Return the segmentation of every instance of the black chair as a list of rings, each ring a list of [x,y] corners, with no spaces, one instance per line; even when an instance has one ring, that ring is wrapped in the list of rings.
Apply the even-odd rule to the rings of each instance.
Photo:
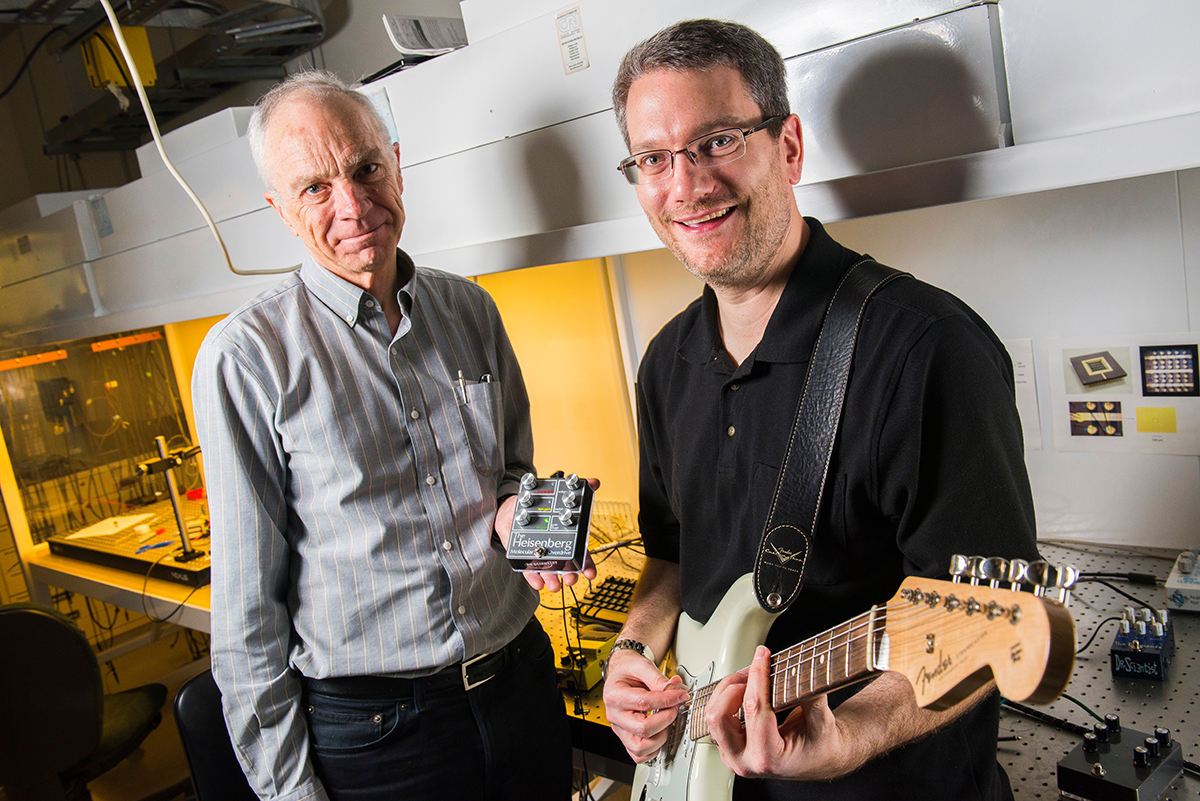
[[[257,796],[250,788],[234,752],[222,711],[220,691],[214,680],[211,671],[205,671],[186,682],[177,693],[174,704],[175,721],[189,766],[196,801],[257,801]]]
[[[90,801],[87,783],[112,768],[137,749],[150,732],[159,725],[167,690],[161,683],[105,695],[97,659],[84,633],[68,618],[52,609],[32,604],[0,605],[0,784],[5,788],[9,801]]]

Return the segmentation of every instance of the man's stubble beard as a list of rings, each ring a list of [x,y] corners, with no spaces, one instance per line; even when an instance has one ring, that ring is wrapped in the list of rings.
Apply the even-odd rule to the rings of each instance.
[[[767,210],[756,219],[753,201],[743,200],[738,203],[737,212],[745,215],[748,224],[743,236],[727,259],[718,264],[704,263],[688,254],[675,237],[668,238],[666,245],[687,270],[715,289],[739,290],[754,287],[769,269],[787,234],[791,218],[789,205],[786,198],[779,198],[777,203],[769,204]],[[750,192],[749,197],[769,197],[769,193]],[[674,223],[660,221],[658,225],[669,230]]]

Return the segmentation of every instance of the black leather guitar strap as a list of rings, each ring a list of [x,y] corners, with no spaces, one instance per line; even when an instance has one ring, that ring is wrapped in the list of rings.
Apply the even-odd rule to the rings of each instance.
[[[778,614],[794,601],[801,590],[829,464],[840,421],[861,316],[871,295],[889,281],[907,274],[865,258],[847,270],[831,299],[812,355],[774,497],[755,562],[754,585],[757,601],[767,611]]]

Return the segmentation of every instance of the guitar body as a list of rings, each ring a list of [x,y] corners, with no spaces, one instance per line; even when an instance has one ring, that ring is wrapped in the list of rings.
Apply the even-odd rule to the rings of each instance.
[[[1071,676],[1075,644],[1073,621],[1062,602],[1045,597],[1045,587],[1039,584],[1034,594],[1023,590],[1019,582],[1002,588],[999,581],[962,583],[909,576],[889,601],[799,644],[773,653],[769,670],[772,709],[780,712],[816,695],[871,678],[882,671],[892,671],[908,678],[920,707],[943,709],[959,702],[993,678],[1006,698],[1029,703],[1050,703],[1063,692]],[[706,625],[700,625],[686,615],[680,616],[673,653],[676,670],[690,694],[658,755],[636,768],[631,801],[730,801],[734,775],[723,764],[704,720],[704,706],[719,680],[751,663],[756,647],[764,642],[776,616],[763,610],[756,601],[750,574],[734,582]]]
[[[732,585],[706,624],[698,623],[685,614],[680,615],[673,652],[676,671],[689,689],[706,686],[750,664],[758,645],[763,644],[776,616],[763,610],[755,598],[751,574],[745,574]],[[654,759],[636,767],[631,801],[699,801],[703,798],[731,799],[734,774],[725,767],[713,742],[707,737],[697,740],[684,736],[676,742],[670,741]],[[675,727],[687,727],[682,714]]]

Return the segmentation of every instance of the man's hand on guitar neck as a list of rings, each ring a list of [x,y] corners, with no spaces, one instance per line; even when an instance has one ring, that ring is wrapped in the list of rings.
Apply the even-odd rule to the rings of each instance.
[[[678,676],[665,677],[649,659],[629,650],[618,650],[613,652],[608,662],[603,695],[607,717],[613,729],[635,762],[644,762],[654,757],[666,742],[670,725],[677,717],[679,705],[688,700],[688,693]]]
[[[766,777],[808,780],[831,780],[845,775],[856,766],[847,767],[845,735],[829,707],[825,694],[816,696],[795,708],[781,726],[771,705],[769,672],[770,651],[760,645],[750,666],[723,679],[708,700],[705,709],[705,721],[726,767],[741,776],[762,778]]]
[[[918,707],[910,682],[900,673],[884,672],[832,712],[824,694],[803,702],[778,726],[770,695],[770,651],[759,645],[751,666],[724,678],[707,701],[704,718],[725,765],[740,776],[816,781],[827,781],[846,776],[874,758],[935,731],[966,712],[996,688],[991,681],[948,710],[935,711]],[[744,714],[744,727],[738,718],[739,709]]]

